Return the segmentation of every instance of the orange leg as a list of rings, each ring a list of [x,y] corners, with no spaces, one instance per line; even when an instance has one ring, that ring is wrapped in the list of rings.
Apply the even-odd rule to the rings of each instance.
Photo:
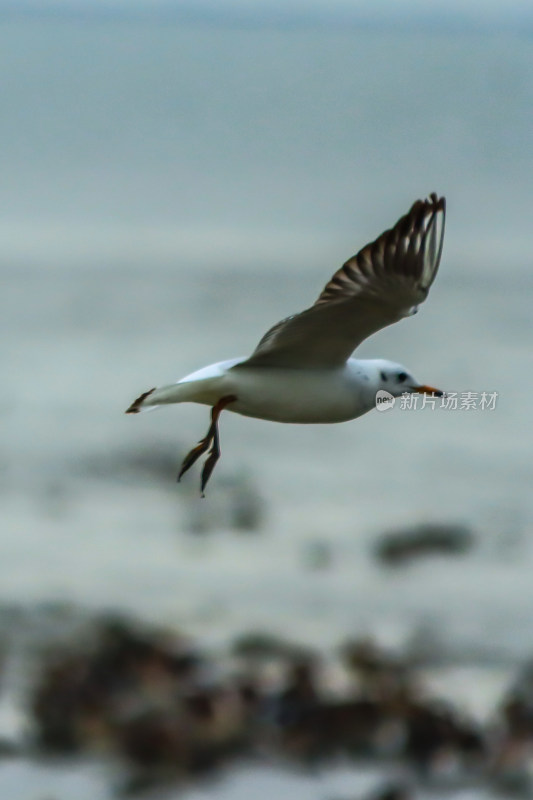
[[[178,476],[178,483],[182,476],[189,470],[202,454],[211,448],[202,471],[201,486],[201,493],[204,497],[204,490],[216,464],[220,456],[220,450],[218,428],[218,420],[222,410],[237,399],[235,395],[228,395],[220,399],[211,410],[211,423],[206,435],[185,457]]]

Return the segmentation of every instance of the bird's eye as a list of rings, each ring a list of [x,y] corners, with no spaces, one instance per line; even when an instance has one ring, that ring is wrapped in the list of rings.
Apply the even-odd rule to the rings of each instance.
[[[387,376],[385,372],[383,371],[380,372],[380,377],[383,382],[386,382],[387,380]]]
[[[407,378],[408,377],[407,373],[403,372],[402,372],[397,375],[398,382],[403,383]]]

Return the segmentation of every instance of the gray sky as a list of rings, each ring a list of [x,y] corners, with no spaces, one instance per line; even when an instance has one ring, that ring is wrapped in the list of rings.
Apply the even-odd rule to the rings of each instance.
[[[503,31],[491,35],[440,29],[395,32],[395,28],[335,26],[201,25],[115,22],[88,25],[83,17],[69,20],[59,14],[48,20],[19,17],[0,23],[0,104],[3,134],[0,231],[4,255],[54,264],[60,260],[99,263],[109,251],[142,261],[145,253],[190,261],[196,252],[219,263],[222,249],[230,261],[260,240],[261,251],[286,257],[291,247],[317,252],[317,237],[334,237],[344,255],[368,231],[379,232],[384,220],[393,220],[417,197],[434,190],[448,194],[450,207],[447,247],[467,248],[495,262],[512,259],[528,265],[531,245],[529,214],[533,177],[530,147],[533,124],[533,57],[529,39]],[[165,4],[92,0],[91,8],[163,8]],[[415,10],[419,2],[383,2],[378,9]],[[326,9],[369,8],[370,4],[338,2]],[[56,0],[55,8],[79,8],[84,0]],[[228,0],[216,9],[251,8],[250,3]],[[196,0],[195,9],[213,9],[216,3]],[[304,9],[325,9],[327,4],[311,0]],[[482,6],[500,14],[502,5],[490,1]],[[304,2],[296,0],[288,8],[301,12]],[[40,0],[39,9],[52,8],[52,0]],[[439,2],[427,5],[434,13],[444,5]],[[468,4],[469,11],[482,5],[475,1]],[[273,0],[268,9],[282,8]]]
[[[80,13],[84,15],[108,14],[130,16],[141,14],[153,17],[161,14],[200,19],[212,19],[217,21],[259,23],[291,21],[309,24],[353,23],[388,25],[445,25],[480,29],[497,26],[514,27],[533,22],[533,4],[528,0],[433,0],[429,3],[425,0],[380,0],[379,4],[372,0],[278,0],[0,0],[0,13],[18,14],[30,12],[35,14]]]

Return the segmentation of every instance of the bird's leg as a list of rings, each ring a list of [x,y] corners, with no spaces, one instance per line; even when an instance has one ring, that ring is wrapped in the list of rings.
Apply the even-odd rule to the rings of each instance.
[[[204,466],[202,473],[202,481],[201,488],[202,496],[208,480],[220,455],[220,450],[218,432],[218,419],[223,409],[230,403],[237,399],[235,395],[228,395],[220,399],[211,410],[211,423],[206,435],[185,457],[178,476],[178,483],[182,476],[190,469],[200,456],[208,450],[211,445],[211,450]]]
[[[184,474],[188,471],[202,454],[207,451],[211,442],[211,426],[207,435],[202,439],[199,442],[186,456],[183,460],[177,480],[179,482]]]
[[[219,440],[218,425],[215,424],[211,446],[209,453],[202,470],[201,481],[201,497],[205,496],[204,491],[208,481],[220,456],[220,447]]]

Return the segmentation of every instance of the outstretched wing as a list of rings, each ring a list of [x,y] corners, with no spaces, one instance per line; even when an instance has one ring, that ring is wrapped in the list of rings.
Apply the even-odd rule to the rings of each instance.
[[[346,262],[331,278],[313,306],[278,323],[264,335],[251,357],[239,366],[306,367],[332,367],[344,363],[359,344],[371,334],[413,313],[417,306],[424,301],[438,270],[443,244],[445,213],[445,200],[432,193],[428,199],[416,201],[408,212],[396,224]]]

